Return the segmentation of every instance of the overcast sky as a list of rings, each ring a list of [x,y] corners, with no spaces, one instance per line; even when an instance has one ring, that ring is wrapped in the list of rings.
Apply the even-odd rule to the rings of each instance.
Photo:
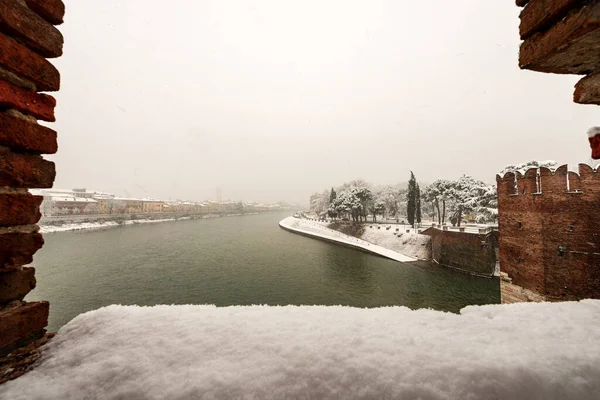
[[[572,91],[578,77],[536,73],[518,70],[518,7],[506,0],[353,1],[301,0],[238,1],[216,0],[67,0],[66,21],[60,28],[65,37],[64,56],[54,61],[62,75],[62,89],[56,96],[60,152],[51,158],[57,162],[56,188],[86,187],[124,195],[189,200],[215,199],[217,186],[222,188],[223,198],[263,201],[289,201],[307,203],[309,194],[359,177],[376,184],[406,182],[411,168],[419,180],[451,179],[465,173],[491,183],[504,165],[536,159],[554,159],[563,164],[589,160],[586,129],[598,124],[599,108],[573,104]]]

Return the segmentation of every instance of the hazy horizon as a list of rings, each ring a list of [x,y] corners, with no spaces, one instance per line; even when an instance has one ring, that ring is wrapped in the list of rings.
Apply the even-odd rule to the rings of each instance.
[[[597,123],[597,108],[572,103],[573,86],[580,77],[534,73],[518,69],[518,9],[513,2],[464,0],[419,2],[401,1],[192,1],[92,0],[66,1],[65,23],[59,27],[65,37],[64,56],[52,61],[61,72],[62,88],[57,94],[57,123],[49,125],[59,133],[59,153],[48,158],[57,162],[56,188],[87,187],[131,196],[195,200],[214,199],[219,186],[224,199],[267,202],[284,201],[307,204],[309,194],[359,178],[378,185],[406,182],[411,169],[422,182],[456,178],[464,173],[493,184],[496,173],[507,165],[533,160],[555,159],[559,164],[589,161],[586,130]]]

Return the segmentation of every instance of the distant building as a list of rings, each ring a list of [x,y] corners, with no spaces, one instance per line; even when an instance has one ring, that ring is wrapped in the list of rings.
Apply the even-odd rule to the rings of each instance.
[[[145,213],[158,213],[163,212],[164,208],[165,202],[159,200],[153,199],[143,199],[142,211]]]
[[[149,198],[118,197],[111,193],[89,190],[84,188],[68,189],[53,189],[30,189],[31,194],[44,197],[40,210],[43,216],[48,216],[79,214],[140,214],[175,213],[193,215],[221,215],[276,211],[283,208],[277,204],[265,204],[251,203],[245,204],[240,201],[225,201],[219,202],[213,201],[195,202],[179,200],[171,201],[165,201]]]
[[[93,199],[89,198],[63,197],[64,196],[52,196],[43,198],[46,200],[49,199],[51,203],[50,215],[62,215],[85,214],[97,214],[98,212],[97,201]]]

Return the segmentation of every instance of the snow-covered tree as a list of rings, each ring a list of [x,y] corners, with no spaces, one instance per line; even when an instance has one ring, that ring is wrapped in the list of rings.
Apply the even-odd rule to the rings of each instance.
[[[450,181],[441,179],[435,181],[430,185],[426,189],[423,194],[424,201],[428,202],[432,204],[433,209],[437,211],[438,223],[441,224],[445,223],[446,211],[446,202],[448,199],[448,195],[447,193],[450,187]]]
[[[406,188],[404,184],[399,184],[395,185],[387,185],[378,187],[374,191],[374,198],[376,202],[379,201],[385,205],[385,211],[383,216],[389,216],[398,218],[400,214],[400,210],[404,207],[406,199]]]
[[[386,207],[385,203],[381,200],[375,200],[375,201],[371,203],[371,208],[368,210],[370,211],[372,216],[373,222],[376,222],[376,219],[377,215],[381,215],[382,217],[385,215]]]
[[[503,170],[499,172],[499,175],[502,176],[509,172],[519,172],[523,174],[528,170],[534,168],[538,168],[543,167],[551,169],[556,169],[557,165],[557,162],[553,160],[549,160],[539,161],[533,160],[527,162],[515,165],[507,165]]]
[[[467,175],[463,175],[457,181],[449,181],[446,192],[446,196],[451,205],[454,212],[451,222],[458,225],[460,227],[464,213],[475,213],[476,220],[485,222],[494,219],[497,215],[497,198],[496,187],[492,185],[488,185]]]
[[[339,216],[350,216],[354,222],[359,222],[366,221],[367,213],[372,207],[373,199],[373,195],[370,189],[363,185],[359,187],[349,184],[344,184],[341,189],[338,189],[337,196],[331,204],[330,204],[328,212],[330,215],[335,214]]]
[[[515,165],[507,165],[503,170],[499,172],[499,175],[502,176],[509,172],[518,172],[523,175],[527,170],[532,169],[538,169],[544,167],[553,170],[557,168],[557,162],[553,160],[537,161],[534,160],[523,163]],[[516,193],[517,190],[517,177],[515,176],[514,185],[514,189]]]

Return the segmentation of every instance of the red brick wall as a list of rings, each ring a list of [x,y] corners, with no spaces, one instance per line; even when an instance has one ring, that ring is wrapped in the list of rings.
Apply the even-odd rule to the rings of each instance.
[[[42,199],[28,193],[28,188],[47,188],[52,186],[55,176],[54,163],[44,159],[41,154],[51,154],[57,152],[57,135],[52,129],[39,125],[38,120],[55,122],[54,110],[56,102],[53,96],[42,92],[58,91],[60,84],[60,74],[48,59],[62,55],[63,37],[55,25],[62,23],[65,5],[59,0],[0,0],[0,357],[42,336],[47,322],[49,307],[47,302],[26,303],[22,300],[36,285],[35,270],[24,266],[32,261],[35,253],[44,243],[37,224],[40,217],[39,206]]]
[[[460,270],[466,273],[474,275],[491,277],[494,273],[496,264],[497,232],[493,232],[485,234],[478,234],[463,232],[444,231],[434,228],[429,228],[422,233],[432,237],[432,257],[435,262],[441,265]]]
[[[600,173],[583,164],[579,168],[579,174],[567,171],[567,166],[562,166],[553,173],[545,168],[529,170],[523,175],[517,173],[516,178],[519,191],[516,196],[512,190],[515,180],[515,174],[510,173],[498,178],[500,268],[512,279],[512,283],[554,300],[592,298],[600,298]],[[539,179],[541,193],[531,193],[535,179]],[[567,175],[569,179],[569,190],[567,190]]]

